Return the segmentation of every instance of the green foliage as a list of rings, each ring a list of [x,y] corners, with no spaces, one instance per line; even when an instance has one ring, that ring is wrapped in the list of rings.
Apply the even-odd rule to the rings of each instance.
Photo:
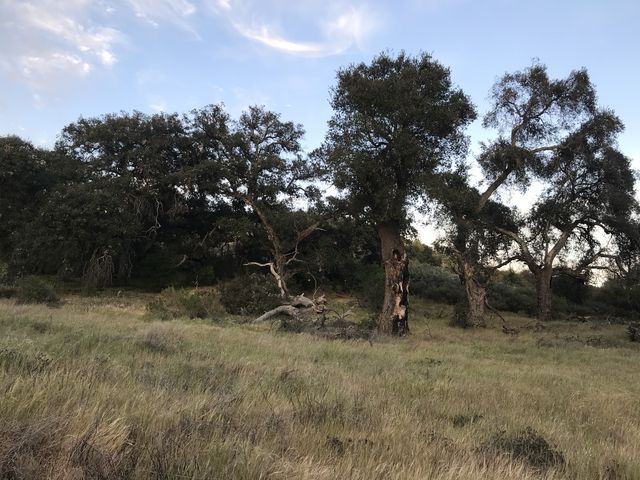
[[[263,313],[281,304],[281,300],[278,289],[273,279],[267,276],[257,273],[249,273],[251,274],[239,276],[223,284],[220,288],[220,301],[228,313],[239,315],[255,315]]]
[[[324,145],[317,153],[324,161],[336,187],[345,192],[348,210],[356,215],[363,215],[374,224],[390,221],[406,226],[407,202],[411,199],[416,200],[425,193],[427,184],[436,169],[449,167],[453,159],[466,153],[466,142],[462,131],[475,117],[473,105],[463,92],[453,86],[449,70],[426,54],[411,57],[403,52],[394,57],[386,53],[380,54],[369,64],[361,63],[338,70],[338,83],[332,91],[332,104],[334,111]]]
[[[223,313],[218,296],[213,292],[209,290],[197,290],[177,289],[170,287],[161,292],[156,298],[147,304],[147,308],[153,317],[157,317],[163,320],[168,320],[181,317],[196,318],[205,318],[218,319]]]
[[[384,295],[384,269],[378,264],[361,264],[356,267],[354,271],[354,284],[352,288],[358,300],[363,306],[372,310],[379,310],[382,306]]]
[[[533,315],[537,312],[536,293],[532,284],[523,284],[513,283],[503,280],[499,280],[491,283],[488,289],[488,300],[491,306],[499,310],[508,311],[529,315]]]
[[[457,275],[445,268],[417,262],[412,262],[410,265],[411,283],[410,284],[411,294],[440,303],[454,304],[458,304],[464,296],[464,292]]]
[[[593,303],[599,305],[602,312],[607,312],[614,315],[627,316],[627,315],[636,316],[640,309],[640,284],[627,282],[617,278],[611,278],[600,287],[593,292]]]
[[[22,277],[16,281],[15,297],[18,303],[38,303],[55,304],[59,302],[60,298],[52,285],[39,277],[30,275],[28,276]]]
[[[54,181],[55,175],[47,170],[50,153],[35,147],[30,143],[15,136],[0,137],[0,261],[9,259],[19,240],[22,225],[30,220],[37,210],[39,203],[47,189]]]
[[[468,320],[468,307],[467,303],[465,299],[461,299],[456,303],[455,303],[452,315],[449,321],[449,326],[460,328],[469,328],[470,326]]]
[[[14,296],[16,292],[16,288],[12,286],[1,284],[0,285],[0,298],[10,298]]]

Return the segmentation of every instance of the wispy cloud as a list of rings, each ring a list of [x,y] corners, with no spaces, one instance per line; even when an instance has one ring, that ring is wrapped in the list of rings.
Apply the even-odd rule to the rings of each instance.
[[[199,8],[195,4],[187,0],[124,0],[138,18],[143,19],[156,28],[159,28],[161,24],[166,23],[173,24],[188,31],[197,36],[196,30],[193,28],[191,20]]]
[[[263,11],[268,10],[262,16],[256,13],[261,11],[255,1],[247,0],[210,0],[210,5],[216,14],[227,19],[232,27],[245,38],[273,49],[289,54],[310,57],[320,57],[338,54],[358,45],[375,30],[379,22],[371,10],[363,5],[358,6],[348,5],[341,1],[313,1],[304,3],[305,11],[297,18],[298,22],[309,26],[308,30],[315,31],[318,39],[312,40],[298,40],[283,34],[278,22],[279,16],[285,16],[288,12],[280,10],[272,1],[259,2]]]
[[[191,21],[198,10],[196,4],[187,0],[0,0],[0,29],[2,36],[0,43],[0,74],[29,87],[35,91],[49,91],[68,86],[73,79],[82,79],[99,69],[110,68],[118,62],[118,47],[128,43],[127,36],[117,28],[112,27],[133,13],[136,17],[156,27],[165,24],[172,24],[196,34]],[[45,101],[39,100],[35,104],[42,106]]]
[[[0,0],[0,26],[3,33],[3,39],[0,43],[0,73],[24,82],[34,88],[50,87],[71,77],[81,78],[89,74],[96,66],[109,67],[116,63],[117,59],[114,48],[116,44],[123,41],[124,37],[118,30],[94,23],[91,18],[91,10],[95,7],[87,0],[65,0],[64,2],[52,0],[35,0],[30,2],[6,0]],[[39,100],[38,105],[44,103]]]

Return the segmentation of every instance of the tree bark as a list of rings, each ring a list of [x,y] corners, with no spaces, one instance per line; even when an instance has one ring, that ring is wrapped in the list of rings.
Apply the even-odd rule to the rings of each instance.
[[[468,309],[467,310],[466,322],[468,326],[486,326],[485,319],[486,289],[484,285],[478,281],[474,274],[472,267],[463,257],[459,262],[462,282],[464,286]]]
[[[385,222],[378,225],[378,232],[381,244],[381,255],[385,273],[384,296],[382,311],[378,321],[378,331],[383,334],[398,335],[403,335],[409,332],[408,318],[409,314],[409,304],[408,300],[409,288],[409,278],[408,261],[398,223],[393,222]]]
[[[551,319],[551,279],[553,270],[549,267],[544,267],[536,272],[535,273],[535,281],[537,297],[537,303],[538,319],[542,321],[547,321]]]

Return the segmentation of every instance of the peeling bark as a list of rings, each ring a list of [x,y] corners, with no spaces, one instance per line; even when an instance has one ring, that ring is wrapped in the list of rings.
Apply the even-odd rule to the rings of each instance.
[[[459,266],[461,279],[465,289],[467,304],[466,322],[468,326],[486,326],[485,318],[486,292],[486,287],[475,276],[471,265],[464,259],[459,259]]]
[[[385,290],[382,310],[378,322],[378,331],[383,334],[404,335],[409,332],[408,320],[409,316],[409,304],[408,300],[409,288],[409,279],[408,260],[400,233],[400,228],[396,223],[390,222],[378,224],[378,229],[381,245],[381,252],[385,273]]]

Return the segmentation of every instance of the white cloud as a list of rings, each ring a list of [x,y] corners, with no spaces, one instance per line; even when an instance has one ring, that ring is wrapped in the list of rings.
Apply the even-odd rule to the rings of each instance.
[[[87,75],[92,69],[91,65],[83,61],[79,56],[56,52],[43,56],[25,56],[20,58],[21,71],[25,78],[34,79],[49,76],[56,73],[56,71],[72,71],[76,74],[82,76]]]
[[[321,43],[309,43],[289,41],[272,32],[265,24],[258,27],[252,27],[244,25],[240,23],[232,23],[233,27],[242,35],[247,38],[277,50],[292,54],[307,56],[320,56],[329,55],[333,53],[339,53],[340,50],[336,51],[335,49]]]
[[[220,9],[228,11],[231,10],[231,0],[215,0],[217,5]]]
[[[163,113],[167,111],[167,107],[166,103],[162,102],[158,103],[151,103],[149,106],[150,109],[157,113]]]
[[[159,28],[162,23],[171,23],[180,27],[188,31],[197,36],[196,30],[192,27],[190,20],[197,11],[196,5],[188,0],[124,0],[129,6],[137,17],[143,19],[156,28]]]
[[[235,30],[245,38],[273,49],[289,54],[310,57],[319,57],[339,54],[354,46],[358,46],[377,26],[377,21],[371,10],[363,6],[355,7],[336,0],[323,2],[313,1],[297,6],[303,10],[298,17],[295,27],[311,22],[309,30],[317,32],[318,40],[310,41],[303,41],[292,39],[281,33],[277,27],[277,19],[274,14],[284,17],[290,12],[281,11],[271,2],[258,2],[247,0],[210,0],[210,6],[215,13],[227,19]],[[256,12],[266,12],[261,16]]]
[[[70,79],[85,77],[94,70],[96,66],[109,67],[118,62],[114,49],[116,44],[123,41],[124,37],[118,30],[97,24],[92,19],[93,3],[87,0],[33,0],[29,2],[6,0],[0,0],[0,28],[3,34],[3,39],[0,43],[0,73],[24,83],[37,90],[49,89],[68,84]],[[36,105],[44,105],[42,97],[38,97]]]

